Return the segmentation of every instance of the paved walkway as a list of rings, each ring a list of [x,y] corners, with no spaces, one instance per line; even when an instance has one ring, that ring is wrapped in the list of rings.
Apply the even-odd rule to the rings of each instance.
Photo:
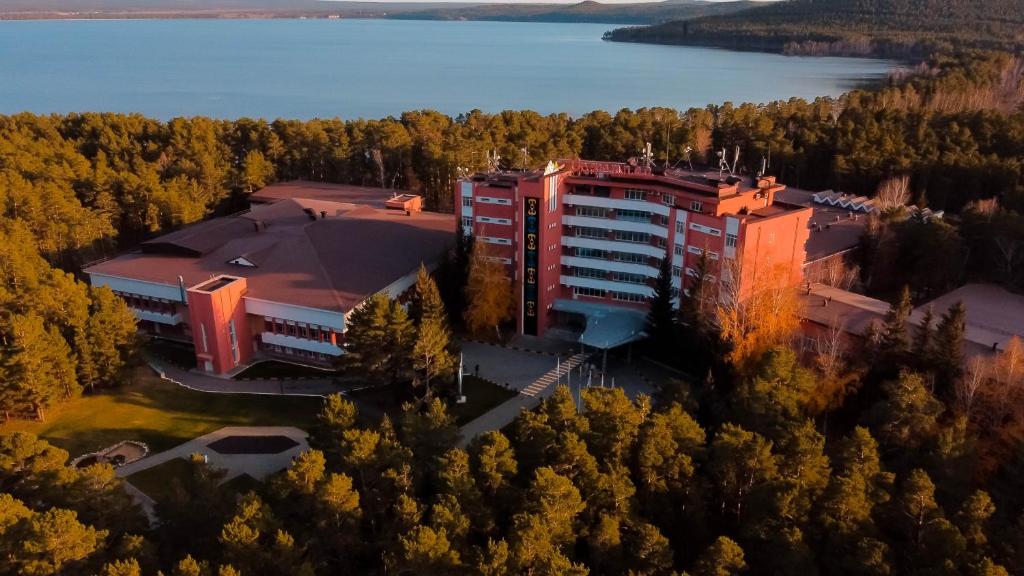
[[[513,398],[499,405],[460,428],[460,437],[457,445],[463,449],[476,437],[486,432],[503,428],[515,420],[523,409],[531,410],[540,404],[541,400],[553,394],[558,382],[565,382],[566,374],[581,364],[587,357],[583,354],[576,354],[520,389],[520,393]]]
[[[262,480],[268,475],[288,467],[294,458],[309,448],[307,438],[307,433],[300,429],[292,427],[225,427],[172,448],[125,465],[116,469],[117,476],[125,478],[132,474],[160,465],[177,458],[185,459],[196,453],[205,455],[210,465],[227,471],[224,482],[228,481],[244,473],[258,480]],[[276,454],[221,454],[207,447],[213,442],[229,436],[286,436],[296,442],[297,446]],[[128,493],[143,510],[152,525],[156,522],[155,501],[125,479],[124,486]]]
[[[244,473],[258,480],[287,467],[295,457],[309,448],[306,431],[293,427],[246,427],[226,427],[196,438],[172,448],[125,465],[117,469],[118,476],[123,477],[154,467],[177,458],[187,458],[193,454],[198,453],[206,455],[210,465],[227,471],[226,481]],[[209,444],[228,436],[285,436],[295,441],[298,445],[277,454],[222,454],[208,448]]]
[[[338,385],[331,379],[259,380],[234,380],[215,377],[195,371],[183,369],[163,360],[147,356],[145,361],[159,377],[184,387],[201,392],[271,395],[324,396],[343,391],[342,387]]]

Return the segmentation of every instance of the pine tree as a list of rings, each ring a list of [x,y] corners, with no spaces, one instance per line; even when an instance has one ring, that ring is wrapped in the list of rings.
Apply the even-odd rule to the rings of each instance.
[[[909,350],[909,343],[906,326],[906,322],[912,311],[912,304],[908,285],[904,286],[896,303],[892,305],[886,315],[880,341],[881,351],[895,363],[904,358]]]
[[[936,333],[935,354],[935,362],[937,382],[943,394],[952,394],[953,387],[962,375],[964,362],[963,350],[966,325],[966,311],[961,302],[957,302],[948,309],[939,322]]]
[[[5,337],[8,345],[0,352],[0,374],[5,385],[0,396],[3,411],[32,411],[40,421],[44,419],[46,409],[61,400],[68,399],[78,394],[80,390],[77,384],[70,350],[67,343],[54,326],[47,329],[39,315],[14,315],[6,329]]]
[[[933,308],[929,305],[926,309],[921,322],[915,333],[912,349],[914,358],[922,370],[930,368],[931,363],[934,355],[934,339],[935,335],[934,316]]]
[[[436,284],[422,264],[419,271],[414,294],[413,320],[417,325],[417,334],[413,349],[413,366],[416,373],[414,385],[424,386],[424,395],[427,399],[433,395],[432,382],[436,379],[450,377],[455,367],[455,359],[451,351],[451,341],[447,315]]]
[[[683,277],[687,284],[688,295],[681,293],[679,297],[680,301],[680,319],[692,330],[699,332],[705,332],[711,328],[709,314],[714,303],[710,293],[712,285],[708,282],[707,278],[710,273],[706,249],[701,253],[696,262],[693,275]]]
[[[735,576],[746,571],[747,567],[742,549],[736,542],[725,536],[719,536],[711,546],[701,554],[694,566],[694,575],[699,576]]]
[[[654,296],[650,299],[646,330],[655,354],[658,358],[667,358],[676,349],[675,313],[673,308],[671,262],[670,257],[666,257],[661,260],[659,268],[659,274],[655,283]]]
[[[342,364],[362,375],[370,384],[387,385],[408,381],[411,376],[410,358],[415,337],[415,330],[403,307],[382,293],[376,293],[350,314],[345,345],[346,351],[341,360]]]

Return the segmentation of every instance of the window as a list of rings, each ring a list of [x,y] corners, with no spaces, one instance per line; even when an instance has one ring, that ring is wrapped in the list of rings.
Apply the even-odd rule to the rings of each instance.
[[[649,223],[651,219],[651,213],[637,210],[625,210],[621,209],[616,211],[616,219],[621,220],[635,222]]]
[[[768,244],[772,244],[775,242],[775,238],[776,236],[774,231],[770,231],[768,235]]]
[[[465,216],[461,218],[463,228],[471,228],[473,223],[472,217]]]
[[[641,254],[620,252],[614,252],[614,260],[621,262],[639,264],[647,264],[647,256]]]
[[[672,276],[678,278],[682,276],[682,268],[679,266],[672,266]]]
[[[574,268],[575,276],[581,278],[602,279],[606,279],[606,272],[602,270],[582,267]]]
[[[621,292],[617,292],[613,291],[611,294],[612,298],[619,301],[632,302],[642,302],[646,299],[644,296],[637,294]]]
[[[482,216],[478,216],[476,221],[487,224],[510,225],[512,223],[511,219],[503,218],[498,218]]]
[[[603,229],[587,227],[575,227],[576,237],[600,239],[607,239],[607,232]]]
[[[667,206],[672,206],[674,201],[674,199],[672,195],[668,194],[663,194],[662,197],[662,203]]]
[[[264,331],[267,332],[274,332],[274,324],[273,319],[269,318],[265,318],[264,321]]]
[[[603,218],[607,218],[607,211],[605,208],[586,206],[576,206],[576,215],[588,217]]]
[[[660,248],[664,248],[667,246],[667,242],[665,238],[660,237],[656,237],[656,245]]]
[[[200,323],[201,337],[202,346],[204,354],[209,352],[208,347],[207,333],[205,327],[205,323]]]
[[[498,205],[511,206],[512,203],[510,199],[487,197],[482,196],[477,198],[477,203],[488,204],[494,204]]]
[[[574,295],[579,296],[583,296],[604,298],[606,295],[606,291],[598,289],[585,287],[574,287]]]
[[[702,212],[702,203],[699,201],[691,201],[690,206],[690,210],[694,212]]]
[[[680,292],[679,288],[673,287],[672,287],[670,291],[671,297],[674,298],[678,298],[680,294]]]
[[[237,365],[240,359],[234,319],[230,319],[228,325],[229,338],[233,362],[233,363]]]
[[[287,336],[298,337],[298,328],[293,322],[289,322],[286,324]]]
[[[585,258],[605,259],[607,257],[607,253],[602,250],[590,248],[575,248],[575,256]]]
[[[616,240],[637,243],[648,243],[650,239],[650,235],[646,233],[623,231],[616,231],[615,236]]]
[[[638,200],[642,201],[646,199],[647,190],[638,189],[626,189],[624,192],[625,199],[630,200]]]
[[[682,245],[675,245],[674,248],[674,253],[676,256],[680,256],[684,255],[684,249]]]
[[[730,248],[736,248],[738,240],[738,235],[726,233],[725,247]]]
[[[613,272],[613,280],[620,282],[624,282],[634,284],[646,284],[646,278],[644,275],[622,272]]]
[[[556,176],[553,176],[548,179],[548,206],[549,212],[555,212],[558,208],[558,182]]]
[[[677,221],[675,227],[675,232],[678,234],[685,234],[685,226],[686,228],[685,222],[681,221]]]
[[[512,242],[511,239],[506,238],[490,237],[480,237],[480,240],[485,243],[503,245],[511,245]]]
[[[690,253],[694,254],[699,255],[703,254],[703,250],[701,248],[694,246],[690,245],[692,246],[687,246],[687,251]]]
[[[721,230],[714,228],[709,227],[694,223],[690,223],[689,228],[693,230],[714,236],[721,236]]]
[[[472,205],[472,197],[470,196],[463,196],[462,199],[462,206],[465,207],[471,207]]]

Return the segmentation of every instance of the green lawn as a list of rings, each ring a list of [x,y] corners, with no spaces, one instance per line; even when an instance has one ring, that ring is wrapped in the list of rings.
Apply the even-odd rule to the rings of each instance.
[[[464,392],[468,401],[464,404],[456,404],[453,400],[448,403],[449,412],[456,418],[456,424],[460,426],[472,420],[498,405],[515,396],[517,392],[497,385],[487,380],[466,375],[463,382]],[[390,387],[374,387],[351,392],[350,396],[388,415],[394,419],[401,414],[401,406],[395,402],[395,395]]]
[[[176,458],[154,467],[132,474],[126,478],[132,485],[150,497],[159,502],[170,496],[174,478],[184,478],[189,471],[189,465],[187,461],[181,458]],[[261,482],[244,473],[224,483],[221,487],[229,493],[236,495],[259,489]]]
[[[496,406],[516,396],[517,392],[495,384],[487,380],[473,376],[463,376],[463,391],[468,400],[463,404],[452,404],[450,408],[459,426],[466,424]]]
[[[311,427],[322,404],[320,398],[220,394],[191,391],[161,380],[144,368],[136,371],[136,383],[108,391],[82,397],[50,410],[46,422],[17,421],[0,425],[0,434],[21,430],[34,433],[70,452],[72,457],[111,445],[121,440],[137,440],[147,443],[153,452],[159,452],[225,426],[258,425],[288,425],[307,429]]]
[[[172,481],[176,478],[180,479],[185,477],[190,469],[189,463],[181,458],[175,458],[164,463],[135,473],[126,478],[131,484],[154,500],[159,502],[171,495]]]

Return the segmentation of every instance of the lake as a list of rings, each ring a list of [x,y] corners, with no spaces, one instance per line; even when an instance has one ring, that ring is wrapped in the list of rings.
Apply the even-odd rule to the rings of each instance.
[[[602,33],[613,27],[605,24],[572,24],[371,20],[276,20],[0,21],[0,113],[95,111],[137,112],[164,119],[188,114],[227,118],[244,117],[379,117],[427,107],[453,115],[478,108],[489,113],[511,108],[580,114],[593,110],[664,106],[683,108],[723,102],[765,102],[780,99],[837,95],[863,82],[882,78],[895,63],[870,59],[798,57],[687,47],[602,42]]]

